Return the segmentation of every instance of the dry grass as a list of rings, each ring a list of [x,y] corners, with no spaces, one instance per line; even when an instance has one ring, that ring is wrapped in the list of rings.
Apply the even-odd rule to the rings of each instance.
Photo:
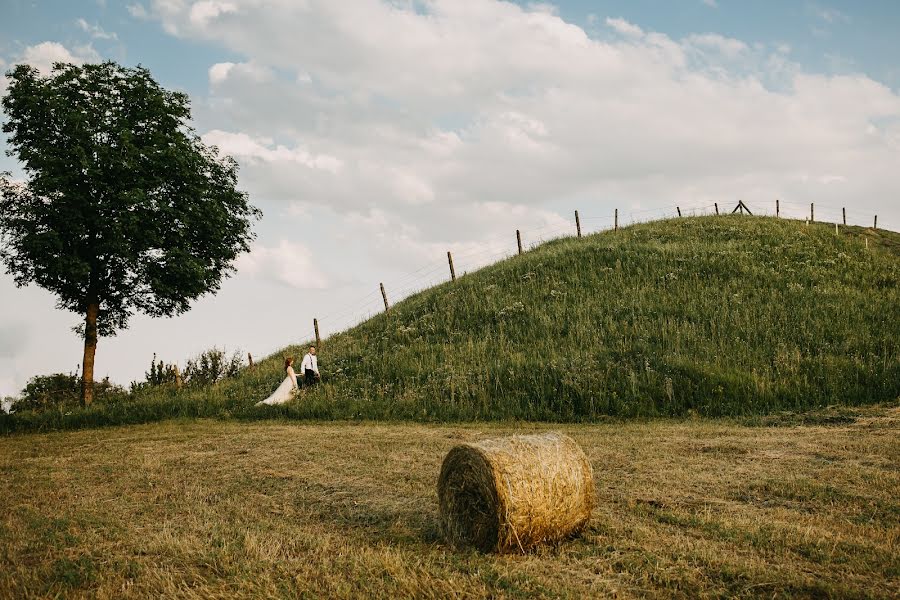
[[[455,444],[513,432],[511,425],[457,426],[179,422],[99,430],[0,438],[0,506],[0,597],[66,597],[391,597],[780,596],[896,597],[900,579],[900,409],[859,409],[825,425],[751,428],[716,421],[624,423],[561,427],[583,446],[593,465],[599,503],[581,539],[523,556],[495,556],[449,549],[437,536],[436,478],[445,453]],[[551,426],[528,425],[516,431],[544,431]]]

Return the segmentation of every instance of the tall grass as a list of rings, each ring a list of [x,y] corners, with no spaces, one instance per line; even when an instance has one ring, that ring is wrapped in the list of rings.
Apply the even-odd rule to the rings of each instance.
[[[324,341],[320,361],[326,381],[286,406],[259,408],[252,406],[279,384],[282,353],[301,354],[301,346],[287,348],[233,379],[199,390],[156,389],[138,396],[127,405],[81,409],[70,414],[16,415],[0,419],[2,429],[43,429],[146,421],[173,416],[206,416],[439,420],[512,419],[582,421],[604,416],[750,415],[839,404],[859,405],[900,398],[900,234],[844,227],[837,236],[832,226],[760,217],[723,216],[676,219],[639,225],[577,239],[565,238],[412,296],[385,313]]]

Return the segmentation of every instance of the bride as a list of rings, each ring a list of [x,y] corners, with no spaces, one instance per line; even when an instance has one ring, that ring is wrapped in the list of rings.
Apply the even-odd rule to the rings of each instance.
[[[286,357],[284,366],[286,377],[276,390],[267,398],[257,403],[257,406],[265,404],[268,405],[282,404],[290,400],[298,389],[297,378],[292,366],[294,360],[293,357]]]

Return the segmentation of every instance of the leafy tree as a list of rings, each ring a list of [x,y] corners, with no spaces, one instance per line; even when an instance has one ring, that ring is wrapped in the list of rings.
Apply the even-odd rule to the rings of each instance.
[[[83,388],[81,378],[75,373],[56,373],[55,374],[34,376],[28,381],[19,398],[15,399],[12,406],[16,410],[43,410],[77,404]],[[110,382],[107,377],[94,386],[94,392],[98,402],[121,401],[127,397],[127,392],[121,387]]]
[[[8,134],[9,155],[19,158],[29,179],[23,183],[14,181],[9,172],[0,175],[0,258],[19,286],[34,283],[57,294],[59,307],[84,315],[78,330],[84,337],[82,401],[88,405],[92,401],[94,358],[98,336],[108,336],[127,326],[128,319],[136,310],[152,316],[169,316],[187,311],[191,300],[219,289],[222,280],[233,272],[233,259],[250,248],[252,222],[262,215],[236,187],[237,163],[229,157],[220,157],[217,148],[205,146],[189,125],[189,100],[186,94],[164,90],[145,68],[126,68],[112,62],[89,65],[56,64],[46,78],[30,66],[20,65],[7,74],[10,83],[2,104],[8,118],[2,129]]]

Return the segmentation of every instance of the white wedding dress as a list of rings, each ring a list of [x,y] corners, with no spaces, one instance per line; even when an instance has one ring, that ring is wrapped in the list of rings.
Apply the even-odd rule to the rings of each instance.
[[[296,375],[291,365],[286,369],[287,375],[283,382],[279,386],[268,398],[257,403],[257,406],[262,405],[271,405],[282,404],[288,401],[293,397],[294,393],[298,388]]]

